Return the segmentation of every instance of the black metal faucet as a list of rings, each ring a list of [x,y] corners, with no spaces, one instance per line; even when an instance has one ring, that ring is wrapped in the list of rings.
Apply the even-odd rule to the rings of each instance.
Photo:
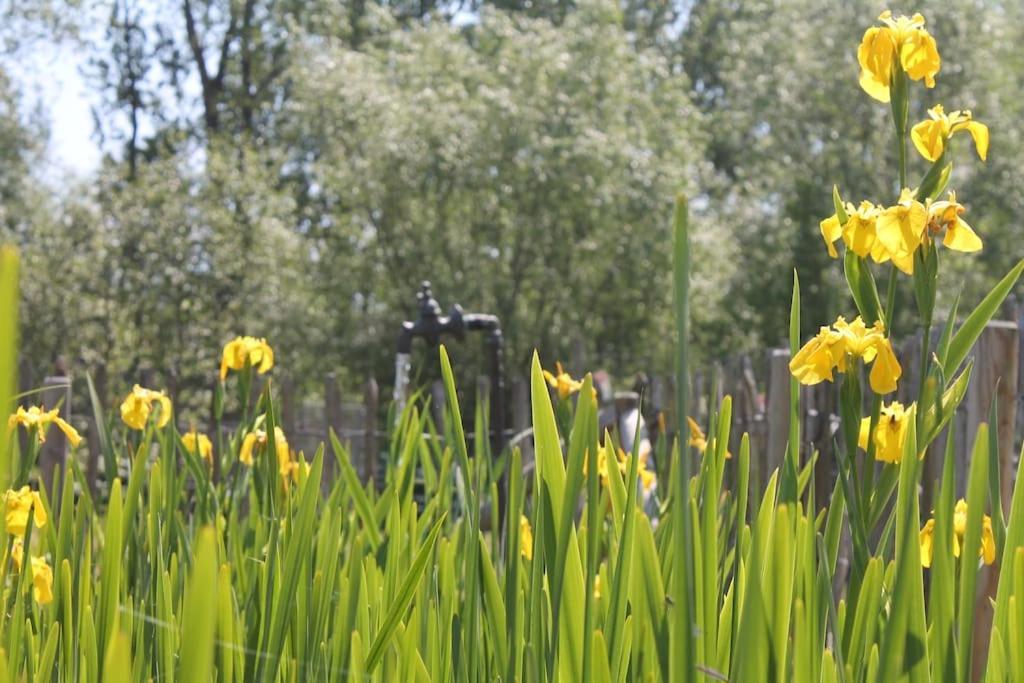
[[[489,314],[465,313],[460,305],[454,304],[447,315],[442,315],[440,305],[433,296],[430,281],[423,281],[417,296],[419,307],[419,317],[414,321],[404,321],[397,340],[397,354],[410,354],[414,338],[420,337],[431,349],[439,345],[443,335],[450,335],[460,341],[464,340],[466,332],[484,332],[489,364],[491,444],[492,457],[498,458],[506,445],[506,427],[504,397],[505,391],[503,369],[503,337],[499,317]],[[504,516],[506,489],[506,475],[503,475],[499,493],[502,499],[499,503],[500,517]]]

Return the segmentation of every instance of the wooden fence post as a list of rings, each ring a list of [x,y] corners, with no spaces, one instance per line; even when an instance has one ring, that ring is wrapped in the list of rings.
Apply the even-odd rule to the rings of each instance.
[[[966,399],[967,447],[957,454],[958,484],[965,487],[970,456],[968,448],[972,446],[978,425],[989,420],[992,402],[997,400],[998,410],[997,423],[988,426],[998,434],[999,444],[998,464],[1000,469],[1002,502],[1005,514],[1011,496],[1014,474],[1015,431],[1019,350],[1019,332],[1015,321],[991,321],[982,332],[974,351],[975,362]],[[977,663],[985,662],[993,614],[990,600],[995,597],[999,578],[998,565],[982,566],[978,579],[979,589],[975,604],[974,652],[975,672],[978,672]]]
[[[781,466],[786,451],[789,434],[789,409],[790,376],[789,365],[790,354],[788,349],[777,348],[769,351],[769,365],[766,416],[768,424],[768,438],[765,470],[761,473],[763,477],[759,484],[764,486],[773,470]]]
[[[335,475],[335,460],[330,438],[331,429],[341,440],[343,424],[340,393],[336,375],[333,371],[325,375],[323,388],[324,394],[324,411],[325,427],[323,439],[326,445],[323,472],[328,491]]]
[[[1004,511],[1008,510],[1014,474],[1015,432],[1017,407],[1019,335],[1016,323],[1009,321],[992,321],[984,329],[975,348],[975,363],[966,399],[968,431],[972,445],[975,432],[979,423],[988,422],[992,401],[996,400],[998,404],[998,423],[989,427],[995,430],[999,438],[999,461]],[[961,456],[966,464],[969,454],[965,452]]]
[[[60,500],[60,493],[53,488],[55,474],[62,477],[65,467],[68,451],[67,438],[60,429],[49,429],[39,452],[38,460],[43,486],[54,502]],[[48,410],[60,405],[61,416],[67,421],[71,422],[71,379],[58,364],[57,374],[44,378],[40,402]],[[59,473],[54,472],[59,469]]]
[[[364,393],[365,412],[363,466],[364,482],[373,482],[375,486],[384,482],[377,481],[382,474],[378,469],[379,449],[377,436],[379,404],[379,388],[376,379],[371,376],[366,383]]]

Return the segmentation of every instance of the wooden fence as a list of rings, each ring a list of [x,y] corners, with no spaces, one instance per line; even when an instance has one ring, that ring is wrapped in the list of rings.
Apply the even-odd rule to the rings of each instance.
[[[770,472],[781,464],[788,438],[789,350],[775,348],[759,354],[740,355],[695,371],[691,381],[692,416],[706,425],[708,413],[727,393],[733,397],[732,451],[738,450],[740,435],[749,433],[752,447],[751,486],[763,486]],[[293,380],[281,375],[277,380],[283,427],[293,448],[312,454],[320,443],[327,441],[330,428],[347,444],[364,480],[382,479],[386,447],[385,402],[381,400],[381,386],[391,386],[391,377],[379,382],[372,378],[359,387],[341,387],[334,373],[324,376],[321,389],[313,396],[302,396]],[[970,442],[980,421],[987,421],[993,398],[998,398],[999,411],[997,429],[1000,440],[1004,505],[1008,504],[1020,441],[1017,433],[1018,415],[1024,407],[1021,397],[1024,348],[1021,343],[1024,314],[1014,321],[992,321],[983,332],[973,355],[975,363],[968,393],[956,415],[957,471],[960,488],[965,484]],[[820,453],[815,484],[817,500],[827,500],[835,477],[834,436],[838,422],[835,384],[826,383],[801,389],[801,451],[806,455],[816,450]],[[508,379],[506,440],[514,439],[525,452],[524,463],[531,460],[529,385],[527,377],[514,375]],[[661,438],[655,427],[659,412],[668,416],[668,434],[674,433],[674,380],[671,374],[644,375],[644,415],[653,438]],[[71,405],[88,405],[86,382],[74,382],[59,364],[54,375],[43,378],[40,402],[51,407],[61,401],[66,415]],[[72,423],[85,427],[86,447],[85,470],[91,483],[103,480],[98,433],[90,415],[72,416]],[[907,388],[917,386],[920,338],[909,338],[897,348],[904,371],[897,398],[906,401]],[[68,444],[59,432],[52,429],[40,457],[45,484],[51,486],[54,468],[64,463]],[[924,482],[938,482],[941,466],[938,458],[927,459]],[[443,407],[443,388],[439,382],[430,388],[435,411]],[[922,509],[929,509],[932,491],[926,483]],[[606,388],[607,409],[614,409],[615,402]],[[615,384],[606,374],[598,380],[606,386]],[[327,477],[333,476],[332,459],[328,458]],[[569,358],[569,368],[579,365]],[[221,428],[233,427],[229,420]]]

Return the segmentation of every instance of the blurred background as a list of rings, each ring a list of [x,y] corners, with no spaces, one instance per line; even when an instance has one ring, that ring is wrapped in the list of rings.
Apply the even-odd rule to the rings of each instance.
[[[400,322],[415,317],[418,283],[429,278],[438,301],[501,317],[508,372],[522,376],[535,346],[547,367],[570,356],[620,377],[671,370],[670,217],[676,192],[688,194],[694,219],[693,350],[704,362],[778,345],[785,335],[793,268],[801,276],[805,333],[851,308],[820,238],[818,222],[832,213],[832,183],[851,201],[892,202],[898,195],[889,111],[857,87],[856,46],[884,4],[801,0],[511,0],[448,2],[429,0],[2,0],[0,15],[0,239],[17,243],[23,252],[22,379],[50,374],[57,358],[70,373],[101,375],[114,395],[144,377],[157,389],[171,385],[183,404],[206,405],[222,345],[238,333],[267,337],[293,381],[315,392],[328,371],[352,392],[369,376],[390,380]],[[960,142],[953,183],[986,249],[948,259],[939,299],[947,305],[961,286],[970,305],[1018,258],[1024,207],[1024,3],[991,1],[901,3],[892,10],[924,13],[944,61],[935,90],[913,89],[912,122],[934,104],[970,110],[992,130],[992,149],[984,165]],[[475,341],[460,352],[471,367],[481,359]],[[910,178],[923,175],[927,164],[911,152]]]

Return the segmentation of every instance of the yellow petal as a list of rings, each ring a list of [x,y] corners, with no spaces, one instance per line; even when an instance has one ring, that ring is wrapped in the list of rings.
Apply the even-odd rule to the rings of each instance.
[[[838,254],[833,244],[842,236],[842,227],[839,222],[837,215],[833,214],[832,216],[823,220],[819,224],[820,230],[825,241],[830,258],[837,258]]]
[[[49,604],[53,600],[52,585],[53,578],[51,569],[44,559],[33,557],[31,561],[32,567],[33,595],[36,601],[41,605]]]
[[[244,439],[240,449],[239,459],[244,465],[253,466],[253,451],[258,439],[256,432],[250,432]]]
[[[911,138],[918,152],[928,161],[935,162],[942,154],[946,145],[941,122],[932,120],[925,120],[913,126],[911,133]]]
[[[934,520],[929,520],[921,530],[919,536],[919,540],[921,556],[921,563],[923,567],[928,568],[931,564],[933,553],[933,544]]]
[[[978,154],[982,161],[987,160],[987,156],[989,145],[989,130],[986,124],[975,121],[969,121],[965,127],[973,139]]]
[[[160,406],[160,413],[158,418],[157,427],[162,428],[170,421],[172,414],[172,405],[169,397],[160,392],[158,399]]]
[[[994,563],[996,556],[996,547],[990,517],[986,515],[983,520],[981,547],[980,552],[986,565],[990,565]]]
[[[947,228],[943,241],[943,244],[948,248],[958,251],[968,253],[978,251],[982,249],[982,242],[980,238],[966,222],[959,218],[954,224]]]
[[[877,355],[873,363],[869,378],[872,390],[877,394],[886,394],[895,391],[898,379],[903,372],[888,340],[884,341],[876,346]]]
[[[65,435],[68,441],[73,448],[78,446],[81,441],[81,437],[75,428],[60,417],[55,417],[54,422],[57,426]]]
[[[916,30],[903,43],[900,50],[900,61],[909,78],[913,80],[924,80],[927,88],[934,87],[934,77],[940,69],[941,63],[935,39],[925,30]]]
[[[870,423],[870,417],[864,417],[861,422],[858,439],[858,446],[863,450],[867,451],[869,447]]]
[[[892,68],[895,55],[895,46],[889,29],[884,27],[871,27],[866,30],[858,49],[858,61],[861,68],[859,82],[863,90],[871,97],[881,102],[890,102],[890,85]]]

